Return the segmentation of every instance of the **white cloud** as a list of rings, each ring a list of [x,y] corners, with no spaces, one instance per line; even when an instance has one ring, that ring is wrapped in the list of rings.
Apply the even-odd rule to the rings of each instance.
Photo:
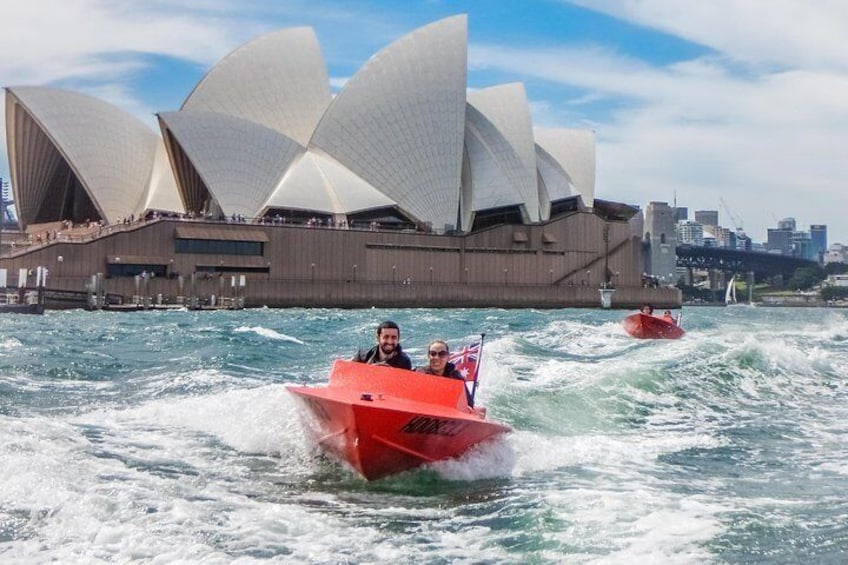
[[[848,70],[848,54],[844,48],[845,24],[848,19],[848,4],[842,0],[817,0],[813,3],[803,0],[712,0],[708,1],[650,0],[564,0],[566,2],[602,12],[619,19],[667,33],[733,56],[737,60],[759,65],[764,64],[821,69],[826,68]]]

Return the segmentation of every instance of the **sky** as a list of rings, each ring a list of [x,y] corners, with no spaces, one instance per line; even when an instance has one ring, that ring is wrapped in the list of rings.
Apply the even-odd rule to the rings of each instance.
[[[158,131],[154,113],[177,110],[199,80],[220,58],[260,34],[286,27],[311,26],[316,32],[335,92],[370,58],[399,37],[438,19],[462,13],[468,16],[468,88],[473,89],[517,81],[524,82],[535,126],[593,129],[597,140],[596,198],[646,207],[653,200],[688,207],[691,220],[695,210],[718,210],[721,225],[742,228],[757,242],[782,218],[794,217],[801,231],[816,223],[828,225],[828,243],[848,243],[848,49],[844,47],[848,2],[843,0],[469,0],[30,0],[3,3],[0,13],[0,86],[54,86],[90,94],[128,111]],[[5,136],[0,136],[0,178],[9,179]]]

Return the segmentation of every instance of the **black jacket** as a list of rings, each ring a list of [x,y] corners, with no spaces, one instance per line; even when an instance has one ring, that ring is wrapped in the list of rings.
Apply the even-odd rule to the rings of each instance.
[[[412,364],[409,357],[402,349],[399,344],[396,349],[396,354],[384,361],[380,361],[378,350],[379,346],[375,346],[366,351],[360,349],[353,359],[353,361],[370,364],[380,364],[403,369],[412,370]]]
[[[464,380],[461,374],[456,369],[453,363],[448,362],[445,367],[444,374],[435,376],[442,376],[455,379]],[[415,369],[416,372],[420,372],[435,375],[432,371],[429,365],[420,366]]]

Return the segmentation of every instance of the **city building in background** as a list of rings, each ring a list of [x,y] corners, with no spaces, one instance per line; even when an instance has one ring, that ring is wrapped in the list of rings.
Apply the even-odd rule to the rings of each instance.
[[[828,248],[827,233],[827,225],[815,224],[810,226],[810,235],[812,246],[813,258],[823,264],[824,255]]]
[[[645,211],[644,242],[650,251],[648,260],[646,264],[649,274],[656,278],[661,285],[673,285],[676,281],[676,266],[677,258],[676,254],[677,240],[675,215],[675,209],[665,202],[650,202]]]
[[[789,217],[783,219],[778,222],[778,229],[791,231],[792,232],[796,231],[796,222],[795,218]]]
[[[825,265],[833,263],[848,263],[848,248],[839,243],[834,243],[825,251],[823,262]]]
[[[704,226],[698,222],[690,220],[677,221],[677,238],[678,244],[683,244],[697,246],[704,246]]]
[[[705,226],[719,226],[719,220],[718,211],[712,210],[702,210],[700,211],[694,211],[694,217],[695,221],[700,223]]]
[[[792,251],[792,255],[800,258],[819,261],[818,257],[814,252],[811,238],[809,232],[801,231],[793,231],[791,237]]]
[[[794,232],[794,219],[792,223],[793,228],[780,227],[767,229],[767,235],[766,248],[769,253],[777,253],[785,255],[792,255],[792,235]]]

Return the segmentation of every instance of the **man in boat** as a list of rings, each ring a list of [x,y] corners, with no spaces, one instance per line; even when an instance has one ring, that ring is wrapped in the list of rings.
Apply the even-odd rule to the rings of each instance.
[[[400,330],[398,324],[389,320],[382,322],[376,329],[377,345],[366,351],[359,350],[352,361],[371,364],[381,364],[403,369],[412,370],[412,363],[408,355],[403,351],[399,341]]]
[[[665,310],[662,317],[663,319],[664,320],[670,323],[676,324],[676,320],[673,316],[670,310]]]

